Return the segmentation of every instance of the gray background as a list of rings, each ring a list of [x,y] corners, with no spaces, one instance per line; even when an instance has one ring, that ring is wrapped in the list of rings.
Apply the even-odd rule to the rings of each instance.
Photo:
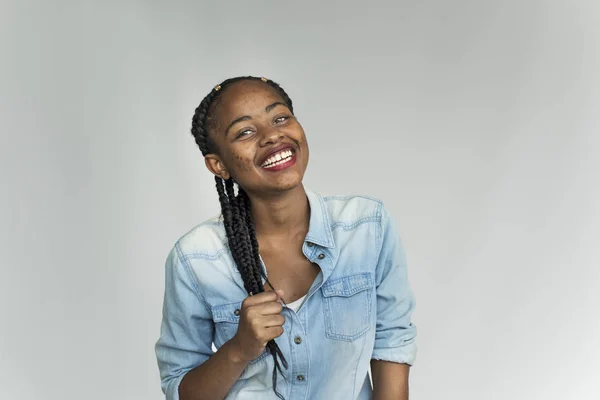
[[[280,82],[292,97],[309,139],[311,157],[305,185],[324,194],[362,193],[383,199],[398,222],[410,265],[410,277],[419,303],[414,318],[419,328],[419,357],[411,373],[411,400],[599,399],[600,201],[598,146],[600,141],[600,1],[405,1],[356,7],[346,2],[239,2],[38,1],[0,3],[0,108],[1,154],[0,399],[161,399],[154,349],[160,322],[165,257],[175,240],[194,225],[219,212],[214,183],[188,130],[194,109],[211,87],[226,77],[243,74],[264,75]]]

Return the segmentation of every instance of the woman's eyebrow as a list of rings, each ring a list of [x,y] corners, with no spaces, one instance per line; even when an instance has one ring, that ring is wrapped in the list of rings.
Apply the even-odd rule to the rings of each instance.
[[[253,119],[249,116],[243,116],[233,120],[227,127],[225,131],[225,136],[227,136],[229,131],[232,126],[239,122],[240,122]]]
[[[242,116],[233,120],[227,127],[225,131],[225,135],[226,137],[231,127],[237,123],[248,120],[252,120],[252,117],[248,116]],[[287,108],[287,104],[283,103],[284,102],[277,101],[265,107],[265,112],[269,112],[273,109],[279,105],[283,106]]]
[[[278,101],[269,105],[265,108],[265,112],[268,112],[275,108],[276,106],[281,105],[287,108],[288,108],[288,105],[282,102]]]

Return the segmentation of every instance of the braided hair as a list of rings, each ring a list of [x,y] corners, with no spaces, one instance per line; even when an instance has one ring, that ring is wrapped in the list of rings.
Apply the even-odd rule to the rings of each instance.
[[[219,198],[228,244],[234,260],[243,280],[246,291],[251,295],[264,292],[263,277],[269,284],[260,259],[254,223],[252,217],[250,200],[244,189],[237,184],[239,194],[235,195],[233,178],[225,179],[215,176],[216,187]],[[192,121],[191,132],[203,156],[217,152],[216,146],[209,133],[213,123],[215,110],[224,88],[236,82],[243,81],[261,81],[275,89],[282,98],[293,115],[292,101],[283,89],[276,83],[270,80],[249,76],[242,76],[228,79],[219,84],[204,98],[196,109]],[[270,340],[266,347],[273,357],[274,365],[272,378],[273,382],[273,390],[278,397],[283,400],[283,396],[277,391],[277,371],[283,374],[281,367],[288,368],[288,363],[275,340]]]

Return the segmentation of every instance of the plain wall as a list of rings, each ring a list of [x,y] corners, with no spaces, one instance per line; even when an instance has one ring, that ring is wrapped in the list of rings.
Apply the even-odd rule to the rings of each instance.
[[[600,160],[600,1],[436,1],[375,3],[322,2],[82,1],[36,1],[2,1],[0,8],[0,214],[0,398],[17,400],[118,399],[162,399],[153,347],[159,332],[166,255],[176,240],[195,225],[219,212],[215,185],[189,132],[193,111],[204,95],[225,77],[248,74],[266,76],[281,83],[290,94],[309,141],[311,157],[304,184],[324,194],[365,194],[382,199],[397,220],[408,257],[410,278],[418,301],[414,319],[419,331],[419,355],[411,373],[411,400],[599,399],[600,393],[600,312]]]

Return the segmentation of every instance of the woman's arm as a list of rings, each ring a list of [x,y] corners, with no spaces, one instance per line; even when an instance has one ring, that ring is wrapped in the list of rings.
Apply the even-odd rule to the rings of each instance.
[[[155,347],[161,379],[161,386],[167,400],[177,400],[223,399],[249,363],[242,361],[240,347],[233,339],[222,346],[214,354],[211,347],[214,330],[214,325],[207,305],[203,300],[187,261],[182,255],[180,247],[177,243],[167,257],[165,268],[165,289],[160,337]]]
[[[408,400],[409,387],[408,382],[410,365],[406,364],[402,364],[378,360],[371,360],[371,372],[373,383],[374,395],[373,400]]]
[[[238,331],[232,339],[225,343],[213,354],[211,346],[215,327],[208,305],[203,299],[200,289],[188,262],[182,255],[180,247],[176,244],[167,258],[166,267],[165,290],[160,338],[156,344],[156,354],[161,377],[161,384],[167,400],[223,400],[249,363],[263,352],[267,343],[282,334],[285,319],[281,314],[282,306],[279,302],[284,293],[269,291],[250,296],[242,301]]]
[[[279,302],[284,291],[266,291],[247,298],[242,302],[238,331],[235,336],[227,342],[208,360],[185,375],[179,387],[180,400],[220,400],[224,398],[240,376],[250,361],[257,358],[264,350],[269,341],[278,337],[283,333],[283,326],[285,319],[281,314],[282,306]]]
[[[202,364],[185,374],[178,390],[180,400],[221,400],[225,398],[231,388],[240,376],[248,364],[248,361],[243,361],[238,347],[232,339],[219,348],[217,352]]]

